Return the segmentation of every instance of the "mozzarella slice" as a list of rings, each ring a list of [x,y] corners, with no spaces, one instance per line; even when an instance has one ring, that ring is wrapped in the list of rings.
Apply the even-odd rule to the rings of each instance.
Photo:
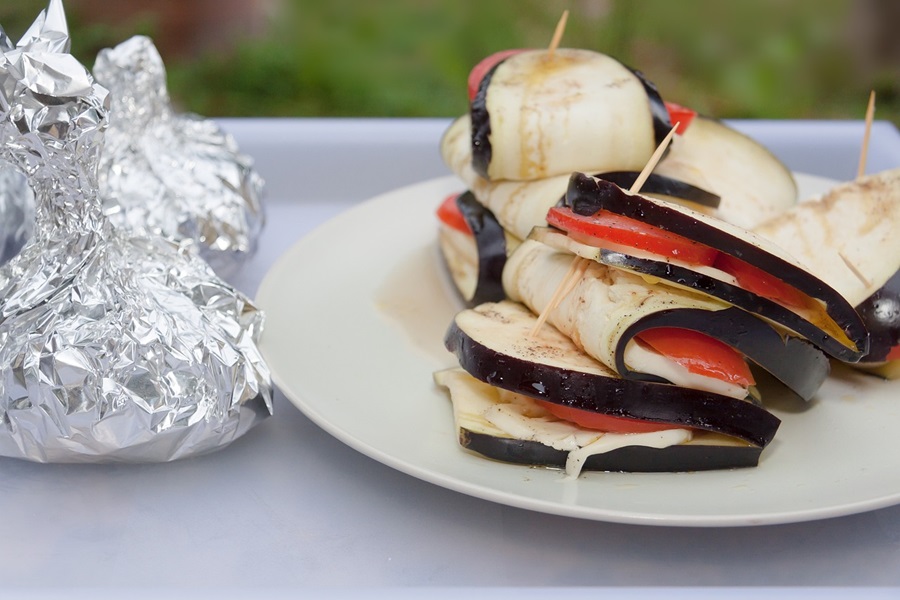
[[[568,453],[565,466],[566,480],[577,479],[586,460],[591,456],[608,452],[628,446],[646,446],[656,448],[663,448],[688,442],[692,439],[692,431],[685,429],[675,429],[650,433],[623,434],[607,433],[585,429],[567,421],[556,418],[528,397],[497,388],[477,380],[458,367],[436,372],[434,378],[435,382],[450,392],[455,423],[458,429],[494,436],[537,442]]]

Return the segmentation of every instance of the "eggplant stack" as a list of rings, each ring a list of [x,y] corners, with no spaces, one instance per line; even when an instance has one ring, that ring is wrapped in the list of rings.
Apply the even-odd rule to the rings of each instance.
[[[652,175],[641,185],[641,192],[679,202],[747,229],[772,218],[796,204],[797,188],[789,170],[761,145],[728,126],[662,99],[655,86],[640,73],[606,55],[579,49],[558,49],[551,55],[545,50],[500,52],[487,58],[474,68],[469,79],[470,111],[453,122],[441,140],[441,154],[446,164],[470,190],[458,202],[449,198],[439,213],[441,249],[463,299],[470,305],[502,298],[491,274],[502,268],[503,258],[537,225],[545,225],[546,212],[564,196],[570,175],[576,171],[588,172],[630,188],[661,141],[677,121],[678,133]]]
[[[470,191],[447,199],[439,210],[441,250],[469,308],[457,315],[444,341],[461,366],[434,374],[437,383],[449,389],[461,445],[479,454],[508,462],[565,467],[572,476],[584,469],[638,471],[684,471],[755,466],[780,423],[764,406],[755,379],[765,370],[801,399],[810,400],[829,372],[828,355],[851,363],[868,354],[868,333],[856,311],[842,296],[774,245],[747,230],[793,207],[797,190],[787,169],[758,144],[719,123],[693,115],[639,195],[628,191],[674,117],[684,126],[686,110],[663,102],[653,86],[636,72],[602,54],[576,50],[514,52],[486,59],[470,77],[471,112],[453,123],[442,140],[442,155]]]

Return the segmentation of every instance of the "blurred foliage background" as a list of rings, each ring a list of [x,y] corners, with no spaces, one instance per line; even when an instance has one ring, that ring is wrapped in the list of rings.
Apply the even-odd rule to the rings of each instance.
[[[721,118],[861,119],[871,88],[877,92],[877,118],[900,124],[900,37],[894,33],[900,23],[900,2],[893,0],[627,0],[381,0],[65,0],[75,55],[90,67],[98,50],[139,33],[153,37],[168,67],[170,93],[181,109],[209,116],[456,116],[466,110],[466,78],[471,67],[486,55],[505,48],[546,46],[564,8],[571,11],[562,45],[602,51],[645,73],[659,88],[663,97]],[[47,0],[2,0],[0,23],[16,41]]]

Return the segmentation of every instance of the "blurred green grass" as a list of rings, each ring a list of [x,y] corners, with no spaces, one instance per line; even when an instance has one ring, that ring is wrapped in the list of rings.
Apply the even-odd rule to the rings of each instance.
[[[854,31],[853,0],[691,0],[676,2],[669,0],[481,0],[397,0],[378,2],[351,0],[284,0],[264,37],[236,37],[229,51],[210,51],[188,56],[171,56],[161,47],[168,68],[170,93],[181,109],[211,116],[367,116],[406,117],[455,116],[466,111],[466,77],[471,67],[486,55],[505,48],[546,46],[562,10],[572,11],[562,45],[602,51],[643,72],[659,87],[663,97],[720,118],[816,119],[862,119],[870,88],[877,90],[877,118],[900,124],[900,76],[894,63],[880,64],[865,54],[867,40]],[[90,67],[98,50],[138,33],[161,37],[161,23],[146,15],[118,26],[86,20],[77,0],[66,1],[73,41],[73,53]],[[15,40],[44,5],[46,0],[19,0],[0,9],[0,22]]]

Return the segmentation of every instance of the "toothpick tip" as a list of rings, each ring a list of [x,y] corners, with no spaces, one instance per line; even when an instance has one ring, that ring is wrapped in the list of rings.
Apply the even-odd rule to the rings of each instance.
[[[873,88],[870,92],[865,119],[865,127],[857,173],[857,179],[865,175],[869,142],[871,134],[871,129],[874,118],[875,104],[875,92]]]
[[[629,190],[630,193],[638,193],[662,157],[666,149],[680,126],[680,122],[676,122],[664,139],[662,140]]]
[[[561,17],[556,26],[553,37],[548,48],[548,56],[552,57],[555,51],[559,46],[565,29],[569,13],[569,9],[563,10],[563,12]]]

